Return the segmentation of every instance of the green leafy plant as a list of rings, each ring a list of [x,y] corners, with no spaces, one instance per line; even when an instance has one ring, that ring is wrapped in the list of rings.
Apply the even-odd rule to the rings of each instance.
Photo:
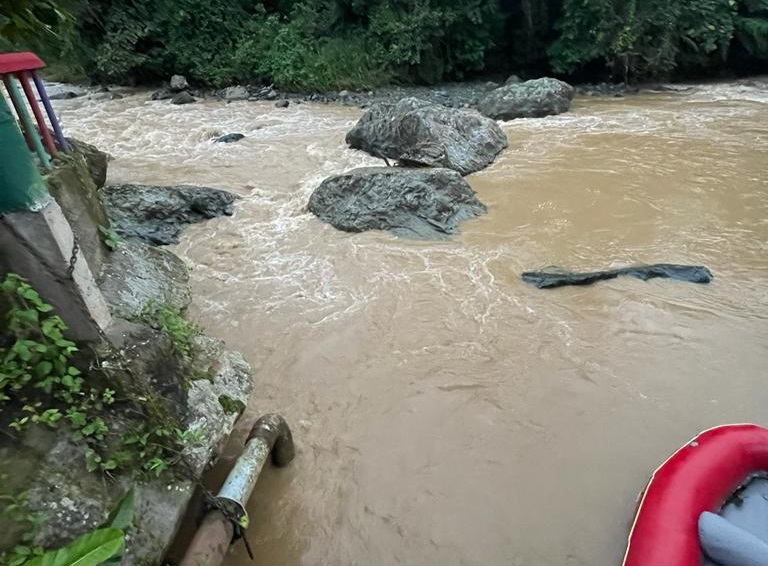
[[[25,566],[99,566],[120,551],[124,543],[124,533],[120,529],[112,528],[104,528],[83,535],[68,545],[60,549],[48,552],[25,563]]]
[[[224,394],[223,394],[218,397],[218,401],[225,413],[229,415],[234,414],[240,415],[245,409],[245,404],[241,401]]]
[[[43,548],[34,545],[34,538],[41,525],[46,521],[45,514],[32,512],[29,508],[29,500],[27,492],[17,494],[0,494],[0,502],[2,502],[2,514],[8,519],[13,522],[21,533],[17,544],[12,548],[0,553],[0,563],[9,566],[19,566],[35,557],[43,554]],[[4,483],[7,477],[1,476],[0,482]]]
[[[63,321],[25,280],[16,274],[8,274],[0,284],[0,320],[6,330],[0,338],[0,409],[12,430],[22,432],[30,425],[37,424],[56,429],[62,426],[67,428],[72,441],[84,447],[85,464],[88,471],[100,471],[110,474],[119,469],[128,469],[158,476],[179,462],[185,445],[197,440],[201,430],[187,431],[161,407],[163,400],[152,398],[151,394],[139,394],[133,404],[115,388],[103,385],[111,380],[109,372],[92,369],[92,384],[87,384],[80,370],[71,362],[79,348],[63,335],[67,328]],[[185,319],[179,309],[166,305],[152,310],[151,319],[156,328],[167,334],[179,355],[186,360],[191,356],[191,340],[199,331],[196,326]],[[121,407],[116,407],[122,396]]]
[[[52,313],[52,309],[24,279],[15,274],[9,274],[0,284],[0,294],[7,308],[3,317],[10,339],[6,344],[0,344],[0,402],[7,407],[21,407],[21,414],[10,423],[11,428],[20,430],[29,423],[42,423],[54,427],[64,416],[58,407],[48,405],[49,400],[56,400],[71,406],[75,405],[82,409],[90,402],[93,392],[85,392],[80,370],[71,364],[71,360],[78,347],[64,336],[67,327],[59,316]],[[83,427],[92,425],[86,415],[78,415],[78,419]]]
[[[122,241],[122,239],[112,227],[102,226],[104,225],[99,225],[98,228],[102,241],[106,247],[112,251],[115,251],[119,246]]]
[[[180,461],[184,447],[194,445],[201,441],[204,432],[202,428],[184,430],[174,427],[161,427],[149,428],[140,426],[135,429],[125,436],[120,450],[135,454],[141,463],[142,470],[148,474],[157,477]]]
[[[114,389],[87,387],[79,369],[70,362],[78,349],[75,343],[64,337],[67,328],[63,321],[27,282],[17,274],[8,274],[0,285],[0,295],[6,307],[3,317],[9,335],[6,343],[0,345],[0,407],[16,416],[9,423],[10,428],[20,432],[33,423],[56,428],[63,422],[69,426],[73,440],[87,444],[101,443],[109,429],[101,415],[104,408],[114,402]]]
[[[100,528],[106,527],[119,530],[124,532],[132,524],[134,513],[134,501],[135,499],[134,492],[131,488],[123,497],[112,511],[106,521]],[[102,566],[119,566],[122,562],[125,548],[124,540],[118,551],[109,558],[102,562]]]
[[[30,545],[45,518],[41,513],[30,513],[26,492],[18,495],[1,495],[0,500],[5,503],[3,513],[23,531],[20,542],[12,550],[0,553],[0,563],[10,566],[118,566],[122,561],[124,549],[124,532],[132,523],[134,511],[134,492],[130,489],[118,503],[104,523],[97,529],[85,534],[62,548],[46,552],[40,547]]]
[[[148,304],[140,317],[145,323],[165,334],[169,338],[174,349],[184,360],[189,361],[191,358],[193,346],[192,342],[194,337],[198,336],[201,332],[200,328],[185,317],[182,308],[169,304]]]
[[[131,489],[118,503],[105,522],[97,529],[81,536],[61,549],[53,550],[37,556],[28,561],[23,562],[24,566],[118,566],[122,561],[125,543],[124,531],[129,527],[133,519],[134,507],[134,493]]]

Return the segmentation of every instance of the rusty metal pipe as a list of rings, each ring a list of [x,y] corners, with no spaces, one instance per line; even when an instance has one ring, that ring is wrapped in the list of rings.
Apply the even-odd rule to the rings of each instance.
[[[205,516],[186,552],[179,566],[219,566],[223,561],[237,531],[248,527],[248,519],[246,505],[248,501],[264,465],[271,453],[273,464],[279,467],[285,466],[294,459],[295,450],[290,429],[283,418],[276,414],[268,414],[260,418],[254,425],[248,437],[243,451],[235,463],[217,497],[213,507]]]

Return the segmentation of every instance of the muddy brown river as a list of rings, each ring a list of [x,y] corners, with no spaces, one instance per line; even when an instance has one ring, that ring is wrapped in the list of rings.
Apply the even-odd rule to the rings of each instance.
[[[510,145],[491,167],[467,178],[490,212],[462,225],[461,234],[446,242],[407,241],[379,232],[348,235],[324,224],[305,211],[309,194],[325,176],[381,161],[346,148],[343,137],[362,112],[357,108],[303,104],[277,110],[272,103],[208,102],[182,106],[147,101],[146,93],[104,103],[80,99],[56,102],[65,130],[112,153],[111,182],[210,184],[242,195],[234,216],[190,227],[174,250],[189,264],[195,296],[191,314],[208,331],[244,353],[254,369],[255,391],[239,433],[263,412],[280,411],[292,425],[299,453],[290,468],[264,471],[252,500],[250,538],[258,565],[341,565],[592,566],[620,564],[637,495],[656,466],[700,430],[726,422],[768,423],[768,174],[768,80],[694,86],[683,92],[649,92],[623,98],[577,98],[570,114],[503,123]],[[521,271],[553,265],[586,271],[637,263],[668,262],[708,265],[715,277],[711,285],[621,278],[587,287],[539,290],[519,280]],[[225,145],[206,141],[216,132],[246,134],[240,143]],[[251,565],[239,544],[227,565]]]

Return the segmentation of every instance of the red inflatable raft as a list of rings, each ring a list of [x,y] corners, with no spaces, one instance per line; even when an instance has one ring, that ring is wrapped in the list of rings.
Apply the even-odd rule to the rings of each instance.
[[[699,516],[705,511],[718,512],[733,492],[753,474],[768,470],[768,429],[752,424],[735,424],[720,426],[703,432],[676,452],[654,472],[642,496],[630,534],[623,566],[700,566],[702,558],[698,529]]]

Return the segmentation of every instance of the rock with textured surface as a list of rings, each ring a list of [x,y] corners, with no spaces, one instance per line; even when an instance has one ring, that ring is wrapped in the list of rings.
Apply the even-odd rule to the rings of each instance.
[[[185,76],[181,75],[173,75],[170,80],[170,90],[177,92],[182,91],[186,89],[190,86]]]
[[[74,153],[82,155],[88,168],[91,178],[98,189],[102,188],[106,181],[108,166],[108,162],[111,158],[111,156],[92,145],[74,138],[65,138]]]
[[[489,118],[501,120],[509,120],[517,118],[524,118],[541,117],[558,114],[568,111],[575,92],[574,87],[562,81],[551,78],[542,78],[519,83],[507,84],[491,92],[478,104],[478,108],[481,113]]]
[[[171,103],[177,105],[188,104],[196,102],[196,99],[190,93],[186,91],[182,91],[177,94],[171,99]]]
[[[392,158],[408,165],[443,167],[455,170],[464,175],[480,170],[489,165],[507,145],[506,136],[495,122],[474,112],[451,109],[439,104],[434,104],[414,98],[405,98],[396,103],[380,103],[371,107],[346,136],[346,141],[351,147],[364,150],[374,156]]]
[[[242,134],[238,133],[230,133],[232,134],[227,134],[216,138],[212,141],[219,143],[233,143],[238,141],[246,137]]]
[[[122,236],[138,238],[153,244],[161,245],[177,243],[179,235],[184,226],[220,216],[233,214],[233,204],[238,197],[232,193],[207,187],[185,186],[118,185],[104,187],[101,193],[112,227]]]
[[[225,350],[225,342],[203,335],[194,338],[194,346],[198,367],[206,366],[211,379],[198,379],[191,381],[188,393],[188,428],[202,430],[208,443],[188,446],[184,453],[185,462],[198,473],[202,473],[209,461],[218,457],[224,449],[229,434],[238,418],[247,405],[252,386],[252,378],[249,365],[239,352]]]
[[[125,318],[137,320],[150,305],[168,305],[181,309],[187,308],[191,300],[188,272],[183,261],[169,251],[135,240],[125,240],[107,257],[98,281],[102,293],[114,312]]]
[[[219,96],[225,100],[230,101],[245,100],[249,98],[249,92],[247,88],[240,85],[228,87],[219,92]]]
[[[421,239],[441,239],[456,232],[461,221],[486,213],[486,207],[477,198],[473,190],[457,172],[444,168],[417,168],[373,167],[356,169],[324,180],[311,196],[308,209],[323,220],[344,231],[355,232],[370,230],[389,230],[400,236]]]

